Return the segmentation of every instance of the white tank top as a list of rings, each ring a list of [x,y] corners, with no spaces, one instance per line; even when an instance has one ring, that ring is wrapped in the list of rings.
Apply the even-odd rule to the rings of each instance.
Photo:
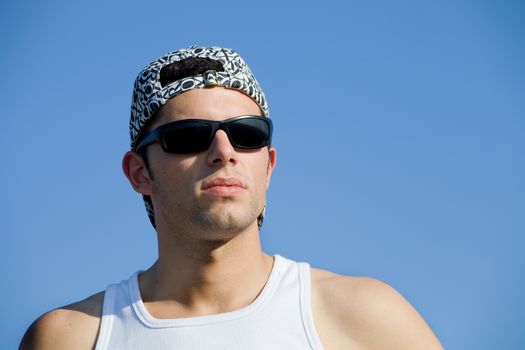
[[[95,350],[145,349],[246,350],[258,349],[287,350],[306,349],[321,350],[322,346],[315,330],[312,314],[310,296],[311,283],[310,278],[310,266],[306,263],[299,263],[276,255],[273,267],[268,280],[260,294],[250,305],[235,311],[212,315],[172,319],[157,319],[150,315],[143,304],[138,286],[138,271],[127,280],[108,286],[105,292],[100,330]]]

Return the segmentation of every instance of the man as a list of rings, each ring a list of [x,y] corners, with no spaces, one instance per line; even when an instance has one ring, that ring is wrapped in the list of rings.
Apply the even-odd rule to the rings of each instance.
[[[264,94],[248,67],[237,53],[228,49],[195,46],[171,53],[148,65],[139,75],[135,83],[130,124],[131,149],[123,158],[123,169],[134,190],[143,195],[147,210],[158,237],[158,259],[146,272],[137,272],[130,278],[82,301],[44,314],[30,327],[21,344],[22,349],[381,349],[442,349],[440,344],[418,313],[393,288],[373,279],[341,276],[281,257],[265,255],[260,246],[259,231],[264,216],[265,196],[276,161],[276,150],[271,144],[272,127]]]

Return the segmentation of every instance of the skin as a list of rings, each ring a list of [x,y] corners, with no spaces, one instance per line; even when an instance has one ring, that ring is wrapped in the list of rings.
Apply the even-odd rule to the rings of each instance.
[[[207,315],[237,310],[253,302],[264,286],[272,268],[273,258],[261,250],[257,219],[265,203],[265,196],[276,161],[276,151],[273,147],[244,151],[233,148],[224,132],[219,130],[208,150],[197,154],[183,155],[166,154],[157,143],[148,147],[149,168],[145,166],[143,159],[134,152],[128,152],[123,158],[123,169],[133,188],[139,193],[151,196],[155,211],[158,239],[158,260],[139,277],[139,288],[148,313],[157,318],[175,318]],[[342,276],[324,270],[312,269],[312,308],[317,332],[325,349],[442,349],[441,345],[423,319],[401,295],[385,283],[369,278]],[[97,338],[103,299],[102,292],[82,301],[48,312],[35,321],[28,330],[21,344],[21,349],[93,349]],[[190,118],[221,120],[240,115],[261,114],[258,105],[240,92],[219,87],[188,91],[170,100],[160,111],[150,129],[172,121]],[[224,186],[216,179],[236,179],[242,186]]]

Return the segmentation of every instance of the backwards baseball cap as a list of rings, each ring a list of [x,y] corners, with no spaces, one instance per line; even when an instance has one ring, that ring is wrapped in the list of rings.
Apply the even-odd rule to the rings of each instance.
[[[138,138],[156,112],[170,99],[184,92],[199,88],[218,86],[237,90],[252,98],[260,107],[265,116],[269,115],[268,107],[262,90],[248,66],[238,53],[229,48],[192,46],[187,48],[168,53],[146,66],[138,75],[134,83],[129,130],[130,130],[131,149],[134,150]],[[223,71],[211,70],[206,71],[201,74],[186,77],[163,84],[161,73],[163,69],[177,62],[192,58],[207,58],[218,62],[223,66]]]
[[[259,106],[264,115],[268,118],[269,112],[265,96],[258,82],[245,62],[239,54],[231,49],[216,47],[191,46],[167,54],[148,64],[138,75],[135,81],[132,99],[129,129],[131,150],[135,150],[138,140],[147,127],[157,111],[172,98],[184,92],[199,88],[218,86],[238,90],[253,99]],[[192,58],[199,59],[210,59],[217,62],[222,66],[221,70],[208,70],[196,75],[182,77],[175,80],[163,80],[163,69],[168,69],[178,62]],[[155,227],[153,207],[149,196],[143,196],[145,205],[151,222]],[[262,215],[259,222],[262,223]]]

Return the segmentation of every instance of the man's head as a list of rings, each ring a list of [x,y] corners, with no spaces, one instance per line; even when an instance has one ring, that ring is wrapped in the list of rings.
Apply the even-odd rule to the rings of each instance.
[[[252,191],[252,208],[261,211],[264,206],[264,193],[261,194],[260,174],[251,173],[263,162],[268,182],[275,160],[275,150],[268,147],[271,139],[271,122],[267,119],[268,111],[264,94],[248,67],[239,55],[232,50],[213,47],[192,47],[170,53],[149,64],[137,77],[134,90],[130,123],[131,149],[139,154],[152,186],[149,190],[138,189],[137,177],[133,173],[129,154],[124,158],[124,170],[137,191],[143,194],[150,219],[155,226],[155,214],[160,215],[160,210],[182,210],[184,206],[192,208],[192,203],[187,203],[179,190],[193,186],[201,186],[192,193],[186,193],[187,197],[201,200],[193,209],[205,216],[210,213],[199,205],[211,205],[210,201],[202,201],[202,186],[207,186],[206,182],[216,179],[220,182],[241,181],[240,186],[249,187],[232,196],[222,193],[210,199],[221,198],[222,202],[240,203],[243,194]],[[178,165],[192,163],[191,175],[185,180],[189,168],[172,167],[172,174],[165,173],[175,158]],[[233,190],[237,187],[231,184],[215,187]],[[222,153],[234,152],[227,160]],[[188,119],[210,120],[189,123]],[[177,191],[170,183],[181,186]],[[206,133],[208,140],[203,140],[202,133]],[[269,134],[265,141],[260,134]],[[165,141],[169,135],[170,142],[167,146]],[[221,144],[224,136],[228,144]],[[251,117],[234,118],[242,115]],[[267,152],[261,158],[261,151]],[[204,164],[204,168],[194,171]],[[164,204],[171,208],[161,208]],[[221,123],[212,122],[229,120]],[[243,182],[256,181],[251,184]]]

